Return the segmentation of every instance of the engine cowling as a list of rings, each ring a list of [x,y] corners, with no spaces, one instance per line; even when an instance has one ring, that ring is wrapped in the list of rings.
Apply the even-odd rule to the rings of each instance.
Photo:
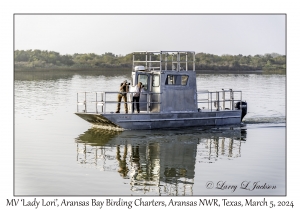
[[[235,106],[236,109],[241,110],[242,110],[241,118],[241,122],[242,121],[244,117],[247,113],[247,102],[241,101],[243,102],[237,102]]]

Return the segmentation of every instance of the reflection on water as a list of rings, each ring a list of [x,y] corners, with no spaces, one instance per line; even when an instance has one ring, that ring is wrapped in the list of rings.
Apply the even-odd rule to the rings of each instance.
[[[194,129],[181,131],[173,130],[147,131],[126,131],[120,132],[116,131],[95,129],[93,128],[88,130],[83,134],[76,138],[77,148],[77,162],[85,167],[94,168],[104,172],[106,171],[119,172],[121,179],[130,179],[130,189],[132,192],[146,194],[151,192],[160,195],[193,195],[193,189],[195,174],[195,164],[210,164],[219,161],[227,161],[241,156],[241,147],[246,141],[246,130],[238,128],[232,129],[228,128],[222,129],[198,130]]]

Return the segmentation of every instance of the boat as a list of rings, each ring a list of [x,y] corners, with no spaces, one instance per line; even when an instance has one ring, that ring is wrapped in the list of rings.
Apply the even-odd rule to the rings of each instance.
[[[214,91],[202,90],[197,90],[196,74],[195,67],[195,51],[138,51],[132,53],[132,63],[131,82],[126,84],[130,87],[126,95],[127,99],[127,104],[129,108],[128,112],[117,113],[113,111],[117,106],[117,95],[121,93],[117,91],[77,92],[77,111],[75,114],[93,125],[97,127],[109,129],[124,130],[168,129],[188,127],[212,127],[234,125],[240,126],[243,119],[247,112],[247,102],[242,100],[242,90],[223,89]],[[143,90],[140,95],[140,113],[134,113],[132,109],[133,99],[133,88],[140,81],[143,85]],[[123,100],[120,105],[123,107],[125,102]]]

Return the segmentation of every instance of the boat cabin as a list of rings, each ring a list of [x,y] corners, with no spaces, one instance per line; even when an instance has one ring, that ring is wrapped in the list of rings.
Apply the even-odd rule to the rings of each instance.
[[[152,52],[147,51],[143,52],[133,52],[132,87],[141,82],[143,86],[143,91],[140,96],[140,110],[142,111],[166,113],[187,112],[194,112],[198,111],[197,96],[196,76],[194,59],[195,57],[195,53],[190,51],[166,51]]]

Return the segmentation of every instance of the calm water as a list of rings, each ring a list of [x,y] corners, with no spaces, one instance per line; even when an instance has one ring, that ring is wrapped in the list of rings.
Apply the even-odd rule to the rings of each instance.
[[[95,73],[66,73],[53,74],[49,72],[43,73],[15,73],[15,172],[15,195],[125,195],[282,195],[286,194],[286,91],[286,75],[228,74],[217,75],[209,74],[199,74],[197,78],[198,90],[217,90],[230,88],[243,91],[243,99],[248,101],[248,113],[245,118],[245,126],[241,128],[225,128],[204,130],[200,128],[177,130],[143,131],[127,131],[119,132],[107,131],[91,128],[90,124],[76,116],[76,93],[80,91],[117,91],[120,82],[130,79],[130,73],[124,74],[117,72],[103,75]]]

